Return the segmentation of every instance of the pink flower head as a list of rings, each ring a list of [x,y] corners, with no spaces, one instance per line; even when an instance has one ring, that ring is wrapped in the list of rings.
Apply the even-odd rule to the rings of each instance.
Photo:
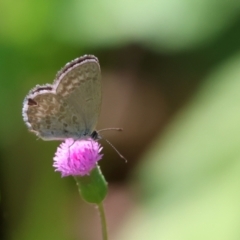
[[[69,175],[76,176],[81,176],[88,175],[92,169],[96,167],[96,163],[101,159],[103,155],[99,153],[102,149],[99,143],[92,139],[80,140],[66,139],[65,142],[61,143],[57,150],[55,154],[53,166],[55,167],[57,171],[61,172],[62,177],[69,176]]]

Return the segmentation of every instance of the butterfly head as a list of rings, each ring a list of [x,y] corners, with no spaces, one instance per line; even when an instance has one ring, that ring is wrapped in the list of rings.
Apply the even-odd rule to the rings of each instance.
[[[98,140],[102,139],[102,138],[97,131],[94,130],[91,134],[90,137],[94,140]]]

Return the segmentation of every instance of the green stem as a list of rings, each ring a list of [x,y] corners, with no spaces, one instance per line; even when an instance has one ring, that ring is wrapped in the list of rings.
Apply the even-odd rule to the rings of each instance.
[[[97,204],[100,216],[100,218],[102,229],[102,239],[104,240],[108,240],[107,230],[107,226],[105,214],[103,204],[103,202],[102,202],[98,204]]]

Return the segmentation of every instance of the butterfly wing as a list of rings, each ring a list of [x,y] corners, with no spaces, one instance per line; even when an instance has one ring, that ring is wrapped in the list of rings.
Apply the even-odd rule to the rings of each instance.
[[[84,56],[74,60],[66,65],[58,74],[56,79],[52,85],[48,84],[44,86],[38,86],[32,90],[30,92],[24,100],[23,109],[23,117],[29,129],[37,134],[41,138],[45,140],[62,140],[68,138],[80,139],[85,136],[89,136],[94,130],[96,126],[100,111],[101,101],[101,84],[100,67],[97,59],[93,56]]]
[[[68,104],[70,106],[75,110],[80,121],[84,123],[79,126],[79,132],[85,132],[85,135],[90,135],[95,128],[99,117],[100,112],[102,95],[101,90],[101,76],[100,67],[97,58],[93,56],[86,55],[81,58],[75,60],[66,65],[58,74],[59,78],[54,82],[57,84],[56,91],[57,95],[62,96]]]

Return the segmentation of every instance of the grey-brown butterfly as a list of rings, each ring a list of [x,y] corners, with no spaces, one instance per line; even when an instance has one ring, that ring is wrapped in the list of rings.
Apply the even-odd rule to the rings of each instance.
[[[85,55],[68,63],[59,71],[53,84],[47,84],[42,86],[38,85],[28,93],[24,100],[22,113],[24,121],[31,132],[34,132],[36,135],[44,140],[63,140],[70,138],[77,140],[87,137],[91,137],[98,140],[99,136],[95,129],[100,112],[102,94],[101,93],[101,75],[100,66],[97,58],[92,55]]]

